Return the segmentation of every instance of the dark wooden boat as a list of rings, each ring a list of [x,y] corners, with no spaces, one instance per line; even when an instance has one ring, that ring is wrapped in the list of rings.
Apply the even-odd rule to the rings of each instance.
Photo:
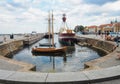
[[[52,47],[53,48],[32,48],[32,52],[36,53],[34,52],[38,53],[36,52],[43,53],[63,53],[61,52],[65,53],[67,49],[67,47],[56,48]]]
[[[32,55],[35,56],[54,56],[61,57],[66,56],[66,51],[65,53],[63,52],[59,52],[53,53],[49,52],[51,53],[45,53],[41,52],[43,53],[39,52],[32,52]]]

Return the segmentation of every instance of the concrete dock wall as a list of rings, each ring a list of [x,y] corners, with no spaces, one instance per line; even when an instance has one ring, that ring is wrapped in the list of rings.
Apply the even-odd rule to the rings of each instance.
[[[0,45],[0,55],[5,56],[9,56],[10,54],[15,52],[16,51],[17,51],[23,47],[23,40],[15,40],[17,41],[12,41],[8,43],[4,43]]]
[[[105,53],[109,53],[115,50],[116,46],[116,44],[112,42],[99,40],[100,39],[87,38],[83,38],[77,37],[79,38],[78,43],[80,45],[87,45],[101,50],[107,52]]]
[[[113,43],[107,42],[109,41],[104,41],[93,39],[88,38],[86,42],[94,47],[95,47],[107,52],[112,52],[115,48],[116,45]]]
[[[108,54],[102,57],[98,58],[98,59],[94,59],[94,60],[85,63],[84,65],[85,66],[85,70],[93,70],[93,69],[100,69],[103,68],[107,64],[107,65],[109,65],[109,64],[107,64],[107,63],[109,63],[109,59],[111,61],[115,60],[116,57],[116,50],[118,48],[115,42],[105,41],[106,40],[94,39],[94,38],[78,37],[78,43],[79,45],[83,45],[83,46],[90,46],[90,47],[93,47],[101,50],[104,51]],[[113,64],[110,63],[110,65],[113,65],[114,66]],[[113,58],[112,60],[111,58]],[[106,62],[106,64],[104,64]],[[106,66],[109,67],[109,66]],[[116,62],[118,64],[118,63]]]
[[[39,34],[35,35],[32,35],[28,37],[24,37],[23,39],[19,40],[14,40],[14,39],[11,41],[5,42],[1,44],[0,45],[0,55],[3,56],[8,56],[23,48],[25,44],[26,45],[30,45],[38,41],[43,38],[44,34]]]

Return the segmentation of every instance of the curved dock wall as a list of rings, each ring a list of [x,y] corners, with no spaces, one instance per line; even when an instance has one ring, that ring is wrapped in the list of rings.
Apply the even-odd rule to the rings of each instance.
[[[15,40],[17,41],[13,41],[8,43],[4,43],[0,45],[0,55],[4,56],[8,56],[12,53],[16,52],[17,51],[23,47],[23,40]]]
[[[80,38],[79,36],[78,45],[79,43],[85,45],[83,44],[87,44],[88,45],[96,48],[104,51],[108,53],[112,52],[116,47],[117,46],[113,43],[107,41],[97,40],[99,39],[86,38],[82,38],[84,37]]]

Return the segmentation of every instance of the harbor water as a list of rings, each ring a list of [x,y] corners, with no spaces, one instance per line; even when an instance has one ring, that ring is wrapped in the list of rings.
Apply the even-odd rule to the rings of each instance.
[[[36,47],[40,47],[39,44],[40,43],[47,43],[48,41],[48,39],[43,39],[38,42],[30,46],[28,46],[21,50],[16,54],[12,57],[12,59],[20,61],[25,62],[32,64],[36,66],[36,71],[39,72],[73,72],[80,71],[84,69],[84,63],[94,59],[96,59],[100,57],[105,55],[105,53],[98,50],[83,46],[78,46],[80,45],[75,44],[75,46],[71,46],[71,48],[69,45],[67,52],[65,56],[60,56],[44,55],[37,55],[37,56],[33,54],[32,53],[31,51],[33,47],[38,46]],[[54,35],[55,38],[54,38],[56,45],[57,48],[61,46],[58,40],[58,35]]]

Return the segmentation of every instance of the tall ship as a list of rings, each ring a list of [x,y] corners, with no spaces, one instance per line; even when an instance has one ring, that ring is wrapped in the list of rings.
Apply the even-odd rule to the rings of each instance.
[[[59,34],[59,38],[58,36],[59,41],[62,45],[69,46],[74,45],[74,44],[76,41],[75,36],[75,32],[67,26],[66,18],[66,14],[63,14],[62,21],[62,27],[60,29]]]

